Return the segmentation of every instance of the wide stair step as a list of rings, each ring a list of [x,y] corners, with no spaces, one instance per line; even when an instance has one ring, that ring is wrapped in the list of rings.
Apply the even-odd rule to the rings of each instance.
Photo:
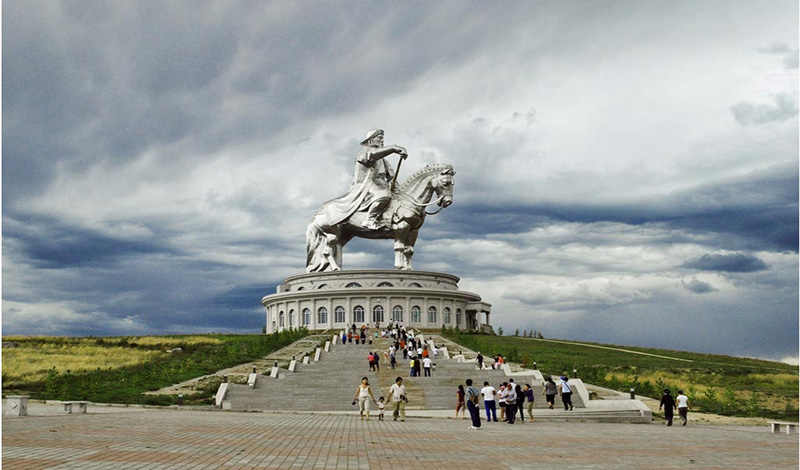
[[[477,370],[475,363],[459,363],[453,359],[438,358],[434,360],[436,368],[431,377],[409,377],[409,362],[399,354],[396,369],[392,370],[388,362],[384,362],[383,354],[390,346],[388,339],[373,339],[373,344],[332,344],[329,352],[323,352],[320,361],[303,364],[298,361],[296,373],[281,369],[283,379],[259,375],[256,386],[231,384],[225,399],[232,410],[342,411],[353,411],[353,397],[362,377],[366,376],[369,380],[376,399],[383,395],[389,405],[389,389],[399,375],[403,377],[409,397],[408,410],[421,409],[455,409],[457,387],[468,378],[472,379],[476,387],[481,388],[484,382],[488,382],[496,388],[508,378],[501,370]],[[381,360],[378,371],[369,371],[367,357],[371,350],[381,353]],[[534,409],[547,409],[541,386],[534,386],[535,402]],[[576,410],[585,407],[579,396],[575,393],[572,398]],[[516,377],[516,382],[523,385],[525,377]]]

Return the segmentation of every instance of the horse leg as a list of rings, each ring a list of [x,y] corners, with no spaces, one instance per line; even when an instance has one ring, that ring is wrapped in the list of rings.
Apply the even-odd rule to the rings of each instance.
[[[405,249],[403,253],[404,263],[404,269],[408,270],[412,270],[412,259],[414,251],[414,247],[420,230],[410,230],[406,239],[406,244]]]
[[[341,230],[339,226],[330,227],[330,231],[325,234],[328,247],[326,251],[326,258],[330,267],[330,270],[337,271],[342,269],[342,255]]]
[[[395,255],[394,268],[400,270],[407,269],[406,254],[407,245],[406,241],[408,237],[410,228],[407,222],[399,222],[394,229],[394,249]]]

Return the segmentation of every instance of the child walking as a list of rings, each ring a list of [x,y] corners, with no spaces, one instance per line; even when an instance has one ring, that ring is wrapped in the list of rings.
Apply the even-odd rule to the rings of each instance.
[[[385,399],[382,395],[379,399],[378,404],[379,413],[378,417],[380,421],[384,420],[385,400]]]

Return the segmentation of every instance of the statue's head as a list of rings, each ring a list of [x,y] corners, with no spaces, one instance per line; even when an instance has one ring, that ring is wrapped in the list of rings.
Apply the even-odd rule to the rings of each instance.
[[[367,145],[375,147],[382,147],[383,141],[384,131],[381,129],[373,129],[368,131],[365,137],[361,142],[362,145]]]

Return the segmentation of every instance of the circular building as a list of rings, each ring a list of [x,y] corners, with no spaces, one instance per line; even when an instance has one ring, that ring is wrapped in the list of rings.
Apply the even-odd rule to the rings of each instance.
[[[482,301],[480,295],[458,289],[458,276],[438,272],[385,270],[348,270],[303,274],[287,278],[277,289],[277,293],[263,297],[262,304],[266,310],[266,332],[270,333],[289,328],[304,326],[310,330],[343,329],[353,324],[385,324],[392,320],[409,327],[429,329],[448,327],[457,327],[463,330],[490,329],[491,304]],[[481,323],[481,314],[485,314],[485,322]]]

